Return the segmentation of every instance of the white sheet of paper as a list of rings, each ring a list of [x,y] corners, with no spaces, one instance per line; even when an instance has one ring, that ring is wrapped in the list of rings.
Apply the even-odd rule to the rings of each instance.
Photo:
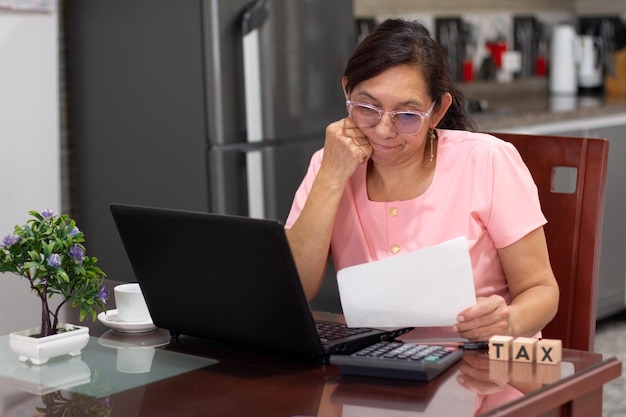
[[[378,261],[352,266],[338,271],[337,279],[343,311],[347,325],[351,327],[414,327],[451,326],[455,324],[458,313],[476,303],[474,283],[467,241],[463,236],[424,249]]]

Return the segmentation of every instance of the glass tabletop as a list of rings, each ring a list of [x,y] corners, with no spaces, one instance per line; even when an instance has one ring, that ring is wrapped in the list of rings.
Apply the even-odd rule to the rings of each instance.
[[[157,348],[168,344],[170,340],[169,331],[159,330],[137,334],[125,334],[110,330],[97,337],[91,337],[86,347],[81,351],[81,355],[72,357],[68,355],[52,358],[44,365],[34,365],[27,361],[22,363],[9,346],[9,336],[0,336],[0,375],[11,381],[12,385],[22,391],[39,395],[45,395],[61,390],[97,398],[101,398],[217,363],[214,359],[163,350]]]
[[[51,359],[46,365],[35,366],[19,361],[8,345],[8,336],[0,336],[0,416],[9,417],[53,415],[45,411],[53,408],[71,407],[80,411],[82,416],[155,416],[166,415],[189,416],[239,416],[243,415],[351,417],[356,416],[430,416],[453,415],[459,417],[496,416],[502,408],[527,399],[606,364],[607,359],[598,354],[565,350],[562,363],[555,365],[519,364],[489,360],[487,352],[466,352],[461,361],[430,383],[347,376],[342,375],[336,367],[242,346],[184,337],[174,343],[169,343],[169,333],[160,329],[135,336],[108,330],[99,337],[92,337],[80,356]]]

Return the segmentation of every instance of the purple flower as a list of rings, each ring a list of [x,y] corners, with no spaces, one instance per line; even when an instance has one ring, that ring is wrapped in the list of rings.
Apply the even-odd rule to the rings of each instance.
[[[0,247],[8,247],[19,241],[20,237],[16,235],[6,235],[2,240],[1,244],[0,242]]]
[[[78,245],[74,245],[70,248],[69,252],[69,256],[73,257],[78,264],[82,263],[84,259],[84,253],[83,249],[79,246]]]
[[[44,218],[48,218],[53,216],[54,215],[53,211],[48,209],[44,209],[41,213],[42,217]]]
[[[69,235],[72,237],[76,236],[80,231],[78,227],[74,226],[69,232]]]
[[[110,398],[108,397],[106,397],[101,399],[102,406],[108,411],[109,409],[110,411],[112,407],[111,405]]]
[[[105,304],[106,302],[106,298],[108,297],[109,293],[105,287],[103,286],[102,286],[99,291],[97,295],[97,297],[100,301],[101,303]]]
[[[57,268],[61,265],[61,256],[58,254],[51,254],[48,259],[47,262],[48,265],[52,267]]]

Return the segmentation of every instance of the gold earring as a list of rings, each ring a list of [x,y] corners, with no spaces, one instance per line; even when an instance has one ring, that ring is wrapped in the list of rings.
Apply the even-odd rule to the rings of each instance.
[[[435,156],[434,153],[434,141],[437,137],[436,132],[435,134],[434,128],[432,128],[429,130],[430,150],[430,156],[429,161],[431,162],[433,161]]]

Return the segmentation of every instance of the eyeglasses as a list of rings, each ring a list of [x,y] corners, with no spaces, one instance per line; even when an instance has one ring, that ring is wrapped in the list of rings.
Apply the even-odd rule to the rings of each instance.
[[[370,128],[376,126],[385,114],[390,114],[394,129],[401,134],[413,134],[419,132],[423,120],[429,116],[434,107],[435,103],[434,100],[427,112],[404,110],[400,110],[387,112],[375,106],[366,103],[354,102],[347,100],[346,105],[350,115],[359,128]]]

